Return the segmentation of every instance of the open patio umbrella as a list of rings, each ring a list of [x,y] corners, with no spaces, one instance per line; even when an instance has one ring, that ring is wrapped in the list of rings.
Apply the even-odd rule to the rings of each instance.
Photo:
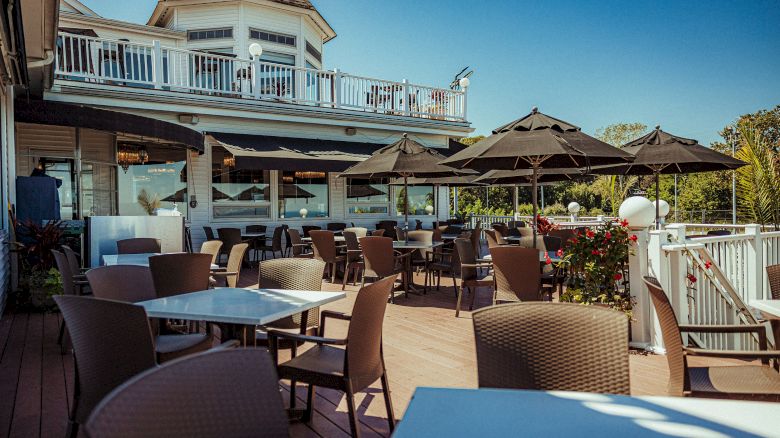
[[[533,215],[534,245],[536,241],[536,218],[538,210],[536,189],[540,169],[566,169],[589,168],[596,165],[627,163],[633,161],[633,156],[582,132],[579,127],[541,113],[534,107],[531,113],[522,118],[494,130],[490,136],[442,161],[443,164],[459,168],[468,168],[482,171],[531,169]]]
[[[473,182],[491,185],[509,185],[530,186],[533,182],[533,169],[519,169],[517,170],[493,170],[475,178]],[[584,176],[583,171],[576,169],[539,169],[537,172],[537,184],[550,184],[559,182],[572,181],[580,179]]]
[[[348,185],[347,198],[351,199],[358,198],[363,198],[381,195],[385,195],[387,193],[370,185],[361,184],[359,185]]]
[[[598,166],[591,168],[591,173],[610,175],[654,175],[655,183],[656,200],[660,197],[659,182],[659,174],[682,174],[723,170],[733,170],[748,164],[742,161],[699,144],[697,140],[679,137],[660,130],[660,126],[656,126],[655,130],[622,146],[620,149],[635,156],[635,160],[628,164],[608,166]],[[656,227],[660,228],[659,217],[659,203],[656,202]]]
[[[338,176],[344,178],[403,178],[405,199],[404,208],[405,224],[408,225],[408,179],[413,177],[428,178],[455,176],[476,173],[469,170],[458,170],[451,167],[439,164],[445,157],[436,151],[426,147],[409,138],[404,133],[401,139],[376,151],[367,159],[349,168]]]

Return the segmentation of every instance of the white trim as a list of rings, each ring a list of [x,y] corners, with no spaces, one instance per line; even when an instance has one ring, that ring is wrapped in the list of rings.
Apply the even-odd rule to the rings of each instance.
[[[178,39],[186,42],[186,32],[174,30],[162,27],[156,27],[137,24],[124,21],[94,16],[79,15],[65,11],[62,11],[60,15],[60,25],[64,25],[68,27],[70,23],[62,23],[62,21],[70,21],[77,25],[81,21],[85,26],[98,25],[116,28],[122,30],[126,29],[131,32],[140,33],[155,37]]]

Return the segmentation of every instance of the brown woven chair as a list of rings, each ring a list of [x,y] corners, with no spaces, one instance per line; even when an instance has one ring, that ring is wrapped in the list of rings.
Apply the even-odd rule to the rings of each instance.
[[[419,242],[430,246],[434,241],[434,233],[430,230],[414,230],[407,233],[408,240],[411,242]],[[413,251],[411,257],[412,257],[411,262],[413,267],[424,268],[427,266],[426,260],[430,259],[431,255],[435,249],[432,248],[422,249]]]
[[[407,233],[402,227],[396,226],[394,228],[394,232],[397,241],[405,241],[407,237]]]
[[[548,235],[544,235],[543,239],[545,250],[549,252],[555,251],[556,252],[561,249],[562,249],[563,245],[563,240],[559,237]]]
[[[206,240],[216,240],[216,236],[215,235],[212,227],[210,226],[203,226],[203,228],[206,238]]]
[[[478,259],[481,254],[481,233],[482,235],[481,221],[477,221],[473,230],[472,230],[469,238],[471,242],[473,250]]]
[[[144,308],[132,304],[89,297],[65,296],[54,296],[54,298],[68,327],[72,342],[75,359],[75,385],[68,421],[68,436],[77,437],[79,425],[84,423],[93,409],[107,393],[130,378],[156,365],[152,335]]]
[[[311,237],[309,232],[316,230],[322,230],[322,227],[318,226],[307,225],[303,225],[302,228],[303,233],[303,237],[306,238]]]
[[[371,236],[360,239],[361,248],[363,254],[364,266],[361,286],[361,290],[365,283],[365,278],[374,278],[378,279],[393,276],[395,279],[400,273],[404,276],[405,295],[408,294],[408,283],[406,278],[407,272],[404,265],[404,261],[403,257],[408,257],[409,253],[402,255],[397,255],[393,248],[393,240],[388,237],[378,237]],[[394,294],[390,295],[391,302],[394,302]]]
[[[225,285],[228,287],[235,288],[238,284],[240,276],[242,264],[249,245],[248,243],[240,243],[233,246],[229,255],[226,270],[224,271],[212,271],[211,276],[219,283],[220,280],[224,280]]]
[[[383,237],[389,237],[394,240],[397,240],[397,237],[395,235],[395,228],[398,224],[397,221],[391,220],[381,220],[376,225],[376,230],[383,229],[384,231]]]
[[[233,246],[241,243],[245,243],[242,238],[241,228],[219,228],[217,231],[219,240],[223,241],[223,245],[221,251],[221,255],[223,254],[229,256]],[[220,260],[220,257],[217,258]]]
[[[90,285],[86,279],[78,280],[73,276],[70,265],[65,254],[56,250],[52,250],[53,255],[59,272],[62,279],[63,295],[83,295],[86,286]],[[60,323],[57,341],[61,348],[61,353],[65,353],[66,344],[64,340],[66,332],[66,324],[64,318]]]
[[[370,236],[377,237],[383,237],[385,233],[386,230],[384,229],[376,229],[378,230],[373,230],[370,232]]]
[[[492,276],[480,276],[479,268],[490,268],[490,263],[482,263],[478,262],[477,257],[469,240],[459,238],[454,241],[456,250],[458,254],[460,278],[461,282],[457,292],[456,313],[457,318],[460,312],[463,290],[468,288],[471,295],[469,310],[472,310],[475,302],[477,288],[482,287],[488,287],[493,288],[494,280]]]
[[[569,303],[511,303],[478,310],[472,314],[476,345],[479,387],[486,388],[579,391],[630,395],[628,329],[628,321],[623,313],[606,308]]]
[[[236,349],[211,352],[191,357],[139,374],[112,391],[95,409],[85,425],[87,436],[95,438],[185,436],[211,438],[248,436],[289,437],[287,417],[278,388],[278,381],[274,365],[268,352],[256,349]]]
[[[157,297],[160,298],[209,289],[209,284],[211,261],[211,255],[194,253],[177,253],[153,256],[149,258],[149,264]]]
[[[267,252],[270,251],[272,256],[272,258],[276,258],[277,251],[283,258],[284,254],[284,249],[282,243],[282,236],[286,229],[286,225],[280,225],[275,228],[271,238],[270,245],[267,241],[265,242],[257,248],[261,253],[261,260],[267,260]]]
[[[212,258],[211,264],[217,264],[218,259],[221,249],[223,243],[219,240],[209,240],[202,243],[200,253],[205,254],[211,254]]]
[[[311,245],[302,241],[301,235],[299,231],[295,229],[287,229],[287,230],[292,256],[299,258],[303,257],[307,258],[311,258],[313,255],[309,252]]]
[[[326,223],[326,229],[327,231],[340,232],[344,230],[349,225],[345,224],[347,223],[337,222]]]
[[[130,239],[119,240],[116,242],[118,254],[133,254],[156,253],[161,253],[161,243],[160,239],[152,238],[132,238]]]
[[[390,276],[361,289],[357,295],[351,316],[339,312],[323,311],[318,337],[274,331],[269,331],[272,353],[277,357],[276,345],[279,339],[313,342],[316,346],[278,366],[279,377],[308,383],[307,409],[302,420],[310,421],[316,385],[345,392],[349,414],[352,436],[359,437],[359,431],[354,396],[356,392],[362,391],[378,379],[381,381],[390,431],[394,430],[395,422],[386,369],[384,362],[382,344],[382,330],[387,298],[392,290],[395,277]],[[346,339],[325,338],[325,322],[327,318],[346,320],[350,321]]]
[[[349,227],[342,230],[345,232],[349,231],[354,233],[358,239],[364,237],[368,236],[368,229],[363,227]]]
[[[364,265],[362,258],[362,252],[358,239],[366,236],[358,236],[356,232],[352,231],[355,228],[346,228],[343,233],[346,245],[346,265],[342,285],[342,290],[344,290],[350,273],[354,272],[353,279],[353,285],[357,284],[358,276]]]
[[[247,233],[265,233],[267,230],[267,226],[265,225],[247,225],[245,229]]]
[[[554,229],[549,231],[548,231],[547,235],[561,239],[562,247],[565,247],[569,240],[574,237],[574,229]]]
[[[500,233],[496,230],[484,230],[488,246],[488,250],[496,247],[508,245],[506,241]]]
[[[321,230],[311,230],[310,234],[313,249],[314,259],[323,261],[327,264],[329,271],[329,276],[331,279],[331,283],[335,283],[336,274],[338,265],[344,264],[347,256],[339,254],[336,245],[333,231]]]
[[[290,258],[265,261],[259,264],[258,288],[272,289],[318,291],[322,289],[322,279],[325,268],[325,262],[313,259]],[[266,326],[278,329],[295,329],[305,334],[315,332],[319,322],[319,308],[315,308],[308,311],[308,319],[305,324],[301,325],[301,314],[294,315],[271,323]],[[265,333],[260,329],[256,338],[259,341],[265,342],[266,338]]]
[[[62,251],[65,255],[75,280],[82,280],[86,277],[84,277],[85,268],[83,268],[78,255],[71,247],[66,245],[61,246]]]
[[[436,281],[436,289],[440,290],[441,280],[441,276],[444,272],[451,277],[453,284],[453,290],[457,298],[458,290],[456,279],[460,272],[459,270],[460,262],[457,251],[454,248],[454,244],[451,242],[443,246],[437,248],[430,254],[426,266],[425,291],[427,294],[428,289],[433,286],[434,278]]]
[[[493,304],[522,301],[540,301],[542,297],[542,277],[539,262],[539,254],[538,250],[516,246],[502,246],[490,248],[490,252],[494,269],[495,289]]]
[[[644,277],[660,323],[670,374],[668,389],[669,395],[771,401],[780,401],[780,374],[770,366],[764,365],[731,366],[715,367],[688,367],[687,356],[698,356],[768,361],[780,359],[780,351],[767,351],[766,327],[762,325],[680,325],[667,296],[656,279],[651,277]],[[710,350],[687,347],[682,342],[681,332],[716,333],[754,333],[758,339],[760,351]]]
[[[507,224],[502,222],[495,222],[491,224],[491,227],[495,230],[501,233],[502,236],[508,236],[509,234],[509,228]]]
[[[773,300],[780,300],[780,264],[766,266],[766,270],[769,282],[770,290],[771,295]]]
[[[150,268],[145,266],[125,265],[114,265],[95,268],[87,272],[87,277],[96,298],[106,299],[131,303],[135,303],[156,298],[155,291]],[[157,362],[162,363],[183,356],[207,350],[212,347],[213,339],[211,333],[175,334],[169,334],[157,335],[159,327],[158,320],[152,320],[152,330],[155,335],[154,342]]]

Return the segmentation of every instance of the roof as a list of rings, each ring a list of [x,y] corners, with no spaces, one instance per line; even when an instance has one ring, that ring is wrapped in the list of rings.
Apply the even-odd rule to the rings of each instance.
[[[313,4],[308,0],[270,0],[270,1],[291,6],[303,8],[305,9],[316,10]]]

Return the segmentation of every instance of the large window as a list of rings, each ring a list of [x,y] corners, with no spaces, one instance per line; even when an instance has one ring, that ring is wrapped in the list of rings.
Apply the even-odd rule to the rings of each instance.
[[[278,171],[278,210],[279,218],[320,218],[329,216],[329,198],[328,173],[316,171]]]
[[[212,150],[212,197],[214,218],[269,218],[271,201],[270,171],[255,169],[236,169],[235,157],[223,147],[214,146]]]
[[[435,211],[434,200],[434,190],[432,186],[408,186],[409,193],[408,197],[409,203],[409,215],[433,215]],[[404,215],[404,207],[405,199],[403,186],[399,186],[396,192],[396,215]]]
[[[386,216],[389,211],[389,204],[390,200],[388,183],[386,179],[365,179],[349,178],[347,182],[347,206],[349,215],[379,215]]]
[[[207,40],[218,39],[233,38],[233,28],[218,28],[216,29],[212,29],[192,30],[187,32],[187,37],[189,41],[194,41]]]
[[[296,37],[292,35],[283,34],[274,32],[259,30],[250,28],[250,38],[285,45],[296,47]]]
[[[171,209],[175,208],[183,215],[187,214],[188,201],[187,188],[186,150],[164,146],[118,144],[119,153],[118,158],[122,158],[123,149],[135,151],[142,151],[146,157],[142,163],[128,164],[126,170],[121,166],[118,172],[119,214],[125,216],[140,216],[152,214],[155,208]],[[94,196],[100,195],[96,192]]]

